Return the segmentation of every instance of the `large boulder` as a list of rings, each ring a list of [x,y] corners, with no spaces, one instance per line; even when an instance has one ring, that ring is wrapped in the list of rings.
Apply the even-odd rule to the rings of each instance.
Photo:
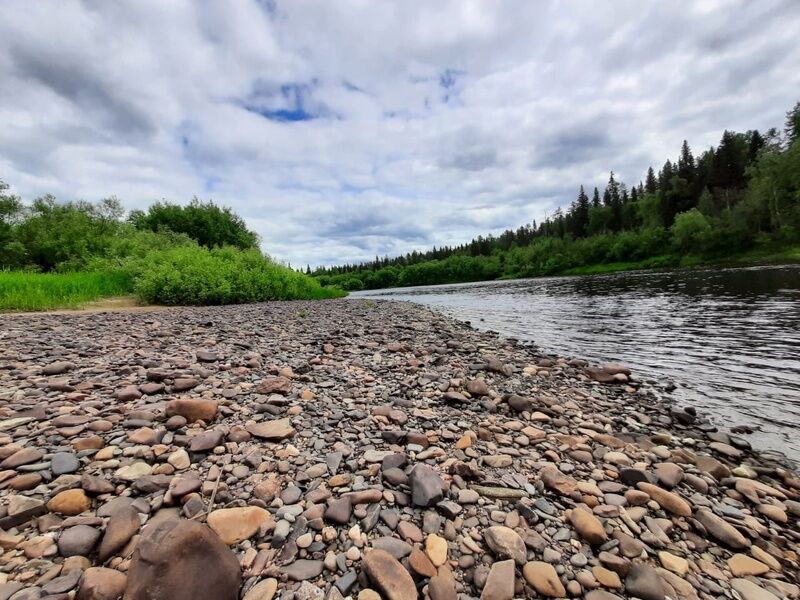
[[[128,583],[123,600],[237,600],[241,581],[240,566],[234,554],[222,540],[206,525],[195,521],[180,519],[170,519],[146,528],[134,554],[128,573]]]

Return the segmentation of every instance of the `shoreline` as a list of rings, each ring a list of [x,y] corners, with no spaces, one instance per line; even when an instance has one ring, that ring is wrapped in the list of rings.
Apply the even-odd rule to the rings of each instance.
[[[720,432],[685,410],[677,410],[634,376],[627,382],[601,383],[594,379],[627,379],[616,371],[587,371],[583,361],[553,359],[525,345],[476,329],[416,303],[352,299],[283,302],[215,307],[169,307],[162,310],[4,314],[3,354],[0,358],[0,436],[4,471],[0,472],[0,526],[14,539],[5,542],[7,585],[69,585],[82,589],[91,576],[141,591],[156,584],[140,557],[153,531],[173,517],[208,522],[217,535],[178,565],[164,557],[167,581],[201,577],[211,547],[236,561],[213,575],[249,600],[292,588],[302,598],[338,598],[370,588],[404,600],[425,589],[433,600],[466,597],[498,598],[556,594],[600,600],[621,596],[690,598],[715,597],[734,589],[745,599],[797,596],[800,478],[749,449],[745,438]],[[68,566],[103,567],[77,578],[64,568]],[[128,518],[123,541],[112,523],[120,513]]]
[[[757,249],[731,257],[716,259],[705,259],[689,256],[682,259],[678,257],[653,257],[637,261],[618,263],[599,263],[571,268],[548,274],[512,276],[502,276],[492,279],[465,280],[407,286],[399,286],[380,288],[369,288],[348,290],[352,293],[368,293],[382,290],[409,289],[437,286],[486,283],[557,277],[579,277],[634,272],[665,272],[689,270],[751,268],[765,267],[770,268],[784,266],[788,267],[800,265],[800,247],[793,247],[774,253],[765,253]]]

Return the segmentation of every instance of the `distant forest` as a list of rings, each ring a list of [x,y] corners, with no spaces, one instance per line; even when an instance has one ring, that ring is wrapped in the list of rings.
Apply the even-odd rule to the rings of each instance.
[[[643,181],[629,187],[611,171],[605,190],[579,188],[576,198],[567,209],[558,208],[551,217],[494,235],[481,236],[456,247],[444,246],[393,258],[378,258],[366,263],[317,269],[313,274],[324,285],[333,285],[349,290],[448,283],[586,272],[599,272],[628,268],[670,267],[722,260],[751,252],[763,256],[795,255],[800,236],[800,101],[788,112],[783,132],[775,127],[763,133],[753,130],[742,133],[725,130],[718,145],[695,156],[685,140],[676,161],[667,160],[659,171],[649,168]]]

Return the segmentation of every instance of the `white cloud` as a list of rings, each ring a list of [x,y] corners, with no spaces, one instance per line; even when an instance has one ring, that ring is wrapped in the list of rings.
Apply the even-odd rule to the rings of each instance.
[[[0,3],[0,176],[27,200],[49,191],[62,199],[98,199],[115,193],[130,209],[161,199],[184,202],[196,194],[232,206],[262,235],[266,252],[296,264],[340,263],[452,243],[536,219],[573,199],[579,185],[602,185],[611,168],[633,184],[647,168],[675,155],[684,137],[698,150],[716,142],[725,128],[742,130],[780,125],[800,86],[800,4],[792,0],[703,2],[698,4],[638,3],[449,1],[440,3],[284,1],[184,2],[141,1],[124,3],[44,1]]]

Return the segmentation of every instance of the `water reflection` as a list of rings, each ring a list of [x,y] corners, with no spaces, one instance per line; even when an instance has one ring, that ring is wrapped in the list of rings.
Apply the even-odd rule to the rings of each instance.
[[[621,361],[632,365],[641,376],[672,380],[679,386],[675,393],[677,400],[712,413],[716,423],[725,426],[746,424],[760,427],[749,439],[755,446],[782,451],[796,461],[800,461],[800,383],[800,266],[629,273],[597,276],[550,278],[361,292],[353,296],[390,297],[424,303],[481,328],[494,330],[504,335],[536,343],[543,351],[570,357],[582,357],[597,361]]]

